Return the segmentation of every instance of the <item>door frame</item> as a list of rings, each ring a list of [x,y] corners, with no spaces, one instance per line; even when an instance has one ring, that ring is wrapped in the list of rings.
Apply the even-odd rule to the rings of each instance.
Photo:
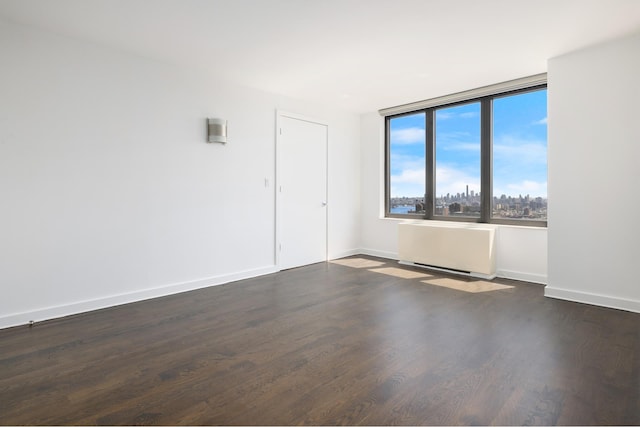
[[[328,260],[329,244],[329,210],[330,206],[329,199],[329,125],[324,121],[298,114],[276,109],[276,129],[275,182],[275,225],[274,264],[279,272],[281,269],[281,260],[280,251],[282,229],[281,218],[282,218],[281,195],[281,180],[280,167],[282,163],[281,136],[282,118],[288,118],[318,124],[326,127],[325,156],[326,172],[325,170],[326,188],[326,192],[325,199],[327,203],[326,207],[325,242],[325,260]]]

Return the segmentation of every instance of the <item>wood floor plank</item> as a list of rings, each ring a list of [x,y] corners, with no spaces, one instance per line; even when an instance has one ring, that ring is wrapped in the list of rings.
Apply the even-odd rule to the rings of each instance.
[[[640,425],[640,314],[544,298],[542,285],[495,279],[496,287],[480,281],[418,270],[376,257],[357,256],[219,286],[112,308],[23,327],[0,330],[0,425],[525,425]]]

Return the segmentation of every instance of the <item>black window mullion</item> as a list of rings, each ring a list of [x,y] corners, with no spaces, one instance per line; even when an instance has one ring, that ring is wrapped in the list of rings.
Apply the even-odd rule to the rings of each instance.
[[[426,130],[425,149],[425,180],[425,219],[433,219],[434,215],[435,185],[435,154],[434,135],[435,133],[433,115],[434,117],[434,109],[429,109],[425,111]]]
[[[481,99],[481,199],[480,197],[481,209],[480,222],[487,223],[491,221],[492,209],[492,132],[492,100],[489,96]]]

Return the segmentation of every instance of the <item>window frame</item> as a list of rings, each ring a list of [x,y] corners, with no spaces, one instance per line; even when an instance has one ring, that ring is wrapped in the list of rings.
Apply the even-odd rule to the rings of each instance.
[[[426,196],[426,192],[423,196],[425,199],[425,214],[397,214],[390,213],[390,196],[389,198],[391,184],[390,179],[391,162],[390,159],[390,134],[391,130],[389,118],[385,117],[385,217],[391,218],[418,219],[425,219],[425,215],[429,211],[426,205],[427,201]],[[393,118],[396,118],[411,115],[422,112],[419,110],[417,111],[410,111],[394,115]],[[427,116],[425,114],[425,130],[428,135],[428,130],[432,125]],[[427,151],[427,141],[425,138],[425,155]],[[429,164],[429,159],[425,157],[425,162]],[[425,192],[427,187],[425,182]]]
[[[546,74],[542,74],[434,99],[381,110],[380,114],[384,117],[385,169],[384,216],[388,218],[420,220],[431,220],[472,223],[480,223],[534,227],[547,227],[547,220],[493,218],[493,99],[542,90],[548,90],[546,78]],[[435,111],[441,109],[473,102],[480,102],[480,163],[480,217],[462,217],[435,215],[435,174],[436,170],[435,147]],[[390,212],[391,204],[390,186],[391,170],[391,143],[390,139],[391,119],[418,113],[425,113],[425,192],[424,196],[425,214],[399,214]]]

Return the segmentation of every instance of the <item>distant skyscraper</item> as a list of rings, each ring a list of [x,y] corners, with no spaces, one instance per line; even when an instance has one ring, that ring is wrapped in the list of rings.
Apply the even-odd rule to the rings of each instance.
[[[466,196],[468,199],[469,195],[469,188],[467,184],[466,186]]]

